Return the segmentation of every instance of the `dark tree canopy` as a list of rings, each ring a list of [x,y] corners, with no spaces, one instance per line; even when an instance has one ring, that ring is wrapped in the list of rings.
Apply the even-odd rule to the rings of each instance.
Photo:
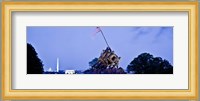
[[[129,73],[142,74],[173,74],[173,66],[166,60],[164,60],[160,57],[152,57],[154,56],[148,53],[143,53],[141,54],[136,58],[128,65],[127,70]]]
[[[91,68],[87,70],[84,71],[84,74],[126,74],[126,72],[122,69],[124,68],[119,67],[121,68],[117,68],[111,67],[113,68],[105,68],[107,69],[101,68]]]
[[[94,58],[93,60],[89,62],[89,66],[92,67],[88,69],[83,72],[85,74],[126,74],[126,72],[122,69],[124,68],[119,67],[121,68],[111,67],[106,68],[108,67],[103,67],[100,65],[93,67],[98,61],[98,58]]]
[[[27,74],[42,74],[43,72],[43,66],[42,61],[38,58],[37,53],[34,48],[31,44],[27,43]]]
[[[93,60],[89,62],[89,66],[92,67],[98,62],[98,58],[94,58]]]

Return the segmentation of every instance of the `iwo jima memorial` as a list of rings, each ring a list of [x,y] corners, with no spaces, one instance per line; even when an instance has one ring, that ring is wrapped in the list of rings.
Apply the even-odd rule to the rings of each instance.
[[[105,50],[104,49],[97,61],[93,66],[92,64],[92,68],[97,68],[101,69],[110,68],[120,68],[118,67],[119,63],[120,57],[115,54],[113,50],[112,50],[108,44],[108,43],[105,37],[103,31],[99,28],[101,27],[97,27],[98,32],[96,33],[100,32],[102,35],[106,43],[107,47]]]

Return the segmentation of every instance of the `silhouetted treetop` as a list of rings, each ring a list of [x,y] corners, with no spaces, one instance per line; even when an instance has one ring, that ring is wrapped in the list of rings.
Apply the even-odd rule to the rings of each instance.
[[[43,66],[42,61],[38,58],[37,53],[34,48],[31,44],[27,43],[27,74],[42,74],[43,72]]]
[[[143,53],[141,54],[137,57],[133,59],[134,60],[128,65],[127,70],[129,73],[142,74],[173,74],[173,67],[168,61],[164,59],[164,60],[160,57],[152,57],[154,56],[148,53]]]

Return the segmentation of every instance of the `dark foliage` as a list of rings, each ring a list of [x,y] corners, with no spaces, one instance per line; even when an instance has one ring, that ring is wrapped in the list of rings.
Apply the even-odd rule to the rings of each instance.
[[[112,67],[114,68],[105,68],[107,69],[101,68],[96,69],[98,68],[91,68],[85,71],[84,70],[84,74],[126,74],[126,72],[122,69],[124,68],[119,67],[121,68],[116,68]]]
[[[102,64],[99,64],[98,62],[98,58],[94,58],[93,60],[89,62],[89,66],[92,67],[88,69],[83,72],[85,74],[126,74],[126,72],[122,69],[124,68],[119,67],[121,68],[111,67],[106,68],[108,67]]]
[[[154,56],[148,53],[143,53],[141,54],[136,58],[128,65],[127,70],[130,74],[131,72],[137,74],[173,74],[173,66],[166,60],[164,60],[160,57],[152,57]]]
[[[37,53],[32,45],[28,43],[27,46],[27,74],[42,74],[43,72],[43,66],[42,61],[38,58]]]
[[[89,62],[89,66],[92,67],[98,62],[98,58],[94,58],[93,60]]]

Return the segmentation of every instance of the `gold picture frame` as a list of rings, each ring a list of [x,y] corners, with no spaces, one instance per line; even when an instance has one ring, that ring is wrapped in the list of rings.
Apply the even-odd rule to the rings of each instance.
[[[2,83],[3,99],[116,99],[120,100],[125,99],[198,99],[198,22],[198,2],[2,2],[2,16],[3,14],[2,23],[3,27],[2,38]],[[162,12],[173,11],[184,11],[188,12],[189,16],[189,90],[15,90],[11,88],[12,80],[11,82],[12,76],[12,66],[11,62],[12,58],[11,49],[12,51],[11,44],[12,21],[11,19],[12,13],[18,11],[25,11],[29,12],[34,11],[158,11]]]

